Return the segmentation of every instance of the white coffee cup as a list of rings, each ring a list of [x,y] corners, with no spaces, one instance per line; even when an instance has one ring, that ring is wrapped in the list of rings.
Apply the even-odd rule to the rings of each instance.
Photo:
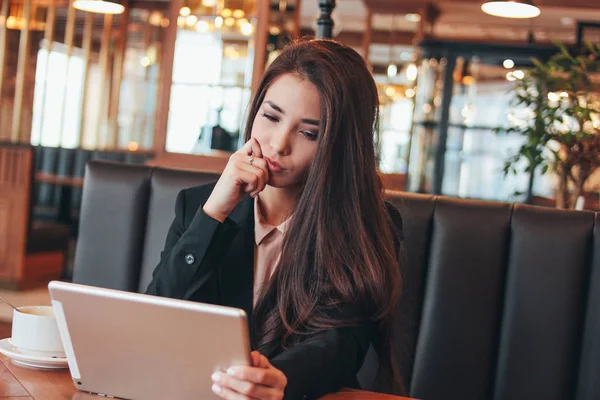
[[[52,306],[25,306],[19,307],[13,311],[12,333],[11,342],[14,346],[18,348],[19,352],[25,355],[49,357],[65,357],[65,354],[55,316]]]

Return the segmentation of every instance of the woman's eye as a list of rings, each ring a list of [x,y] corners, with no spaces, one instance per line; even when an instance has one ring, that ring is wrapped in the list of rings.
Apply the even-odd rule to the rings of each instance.
[[[301,131],[302,134],[310,140],[317,140],[318,136],[318,134],[310,131]]]
[[[269,120],[269,121],[274,122],[278,122],[278,119],[275,117],[265,113],[262,113],[262,116]]]

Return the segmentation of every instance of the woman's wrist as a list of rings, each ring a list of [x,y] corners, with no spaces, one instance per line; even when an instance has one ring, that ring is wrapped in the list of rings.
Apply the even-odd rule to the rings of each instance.
[[[229,213],[225,213],[225,212],[219,210],[210,203],[210,198],[202,208],[203,212],[208,216],[222,223],[225,221]]]

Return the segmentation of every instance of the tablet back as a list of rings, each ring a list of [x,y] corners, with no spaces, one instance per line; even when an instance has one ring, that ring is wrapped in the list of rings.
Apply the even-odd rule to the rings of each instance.
[[[243,310],[225,307],[53,281],[48,286],[71,373],[75,386],[83,391],[129,399],[151,400],[156,399],[217,399],[211,389],[212,384],[211,375],[215,370],[224,370],[232,365],[250,365],[250,349],[246,316]]]

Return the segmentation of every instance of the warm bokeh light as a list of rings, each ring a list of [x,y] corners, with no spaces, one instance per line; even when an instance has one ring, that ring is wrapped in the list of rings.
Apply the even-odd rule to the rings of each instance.
[[[246,36],[250,36],[253,32],[254,29],[252,24],[251,24],[247,22],[246,23],[242,25],[241,30],[242,34]]]
[[[554,92],[549,92],[547,96],[549,101],[554,102],[558,102],[561,98],[559,94]]]
[[[525,75],[523,71],[521,70],[517,70],[513,71],[513,76],[517,79],[523,79]]]
[[[510,59],[507,59],[503,61],[503,67],[507,69],[510,69],[514,67],[514,61]]]
[[[413,82],[417,79],[418,69],[416,65],[417,64],[412,63],[408,65],[406,72],[407,79],[412,82]]]
[[[412,13],[410,13],[405,15],[406,20],[412,22],[418,22],[421,20],[421,16],[418,14]]]
[[[196,25],[196,31],[201,33],[206,32],[209,30],[209,25],[207,21],[201,20],[202,21],[198,21]]]
[[[131,151],[137,151],[139,148],[139,144],[136,142],[129,142],[127,146],[128,150]]]
[[[195,27],[195,26],[198,21],[198,20],[197,16],[193,15],[189,15],[191,16],[186,17],[185,21],[187,26],[191,27]]]
[[[245,17],[245,13],[244,11],[240,9],[235,9],[237,10],[233,11],[233,14],[232,14],[234,18],[239,18],[237,19],[243,18]]]
[[[189,7],[182,7],[180,10],[180,15],[184,17],[186,17],[190,15],[191,13],[191,11]]]
[[[397,66],[394,64],[390,64],[387,69],[387,76],[391,78],[392,77],[396,76],[397,72]]]

